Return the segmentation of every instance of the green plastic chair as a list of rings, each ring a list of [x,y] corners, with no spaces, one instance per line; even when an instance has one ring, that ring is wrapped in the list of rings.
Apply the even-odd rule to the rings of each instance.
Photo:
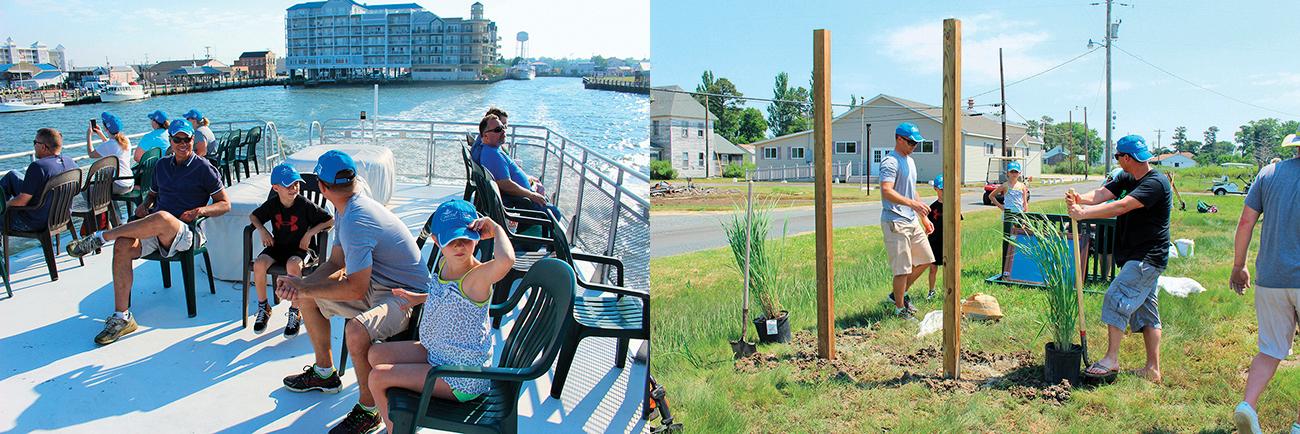
[[[568,264],[556,259],[544,259],[533,266],[520,283],[519,290],[508,302],[515,306],[527,293],[527,301],[522,308],[510,334],[505,341],[496,366],[436,366],[428,372],[423,391],[417,392],[400,388],[391,388],[385,391],[389,401],[389,415],[394,424],[393,433],[413,433],[419,427],[466,433],[516,433],[518,424],[517,404],[524,383],[546,374],[559,353],[568,319],[572,314],[573,294],[576,286],[574,271]],[[491,391],[471,401],[461,402],[433,398],[432,393],[436,379],[446,377],[491,379]]]
[[[172,283],[170,272],[170,261],[180,262],[187,306],[188,317],[192,318],[196,316],[195,271],[195,257],[201,254],[205,263],[211,293],[215,294],[215,284],[211,272],[212,268],[209,255],[205,244],[194,243],[189,250],[178,252],[171,258],[164,258],[158,251],[139,259],[160,262],[163,284],[164,288],[170,288]],[[202,221],[206,220],[206,217],[200,217],[187,224],[197,238],[201,230],[200,225]]]
[[[238,147],[232,159],[232,162],[237,172],[239,166],[244,167],[244,177],[251,177],[249,170],[249,161],[260,175],[259,159],[257,152],[257,146],[261,139],[262,133],[262,127],[258,126],[249,129],[243,138],[242,145]]]
[[[163,149],[155,148],[144,153],[140,161],[133,168],[134,189],[126,193],[112,195],[112,202],[126,202],[128,217],[134,215],[134,207],[140,205],[151,187],[157,162],[163,156]]]

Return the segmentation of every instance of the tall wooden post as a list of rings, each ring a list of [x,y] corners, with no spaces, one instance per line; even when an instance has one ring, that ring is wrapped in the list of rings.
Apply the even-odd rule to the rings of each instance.
[[[963,149],[961,123],[961,22],[956,19],[945,19],[944,26],[943,95],[942,99],[943,127],[942,140],[945,187],[943,191],[944,207],[942,219],[943,233],[944,286],[945,290],[943,317],[943,368],[945,377],[959,379],[959,368],[961,313],[961,288],[960,284],[961,270],[961,197]]]
[[[818,334],[817,345],[819,358],[835,359],[834,300],[833,236],[831,199],[832,155],[831,125],[830,48],[830,31],[817,28],[814,32],[813,104],[814,117],[815,195],[816,266],[818,308],[817,313]]]

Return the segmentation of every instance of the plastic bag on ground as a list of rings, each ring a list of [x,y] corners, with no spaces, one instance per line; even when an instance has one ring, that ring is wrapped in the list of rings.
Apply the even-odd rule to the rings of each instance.
[[[1190,278],[1160,276],[1157,283],[1158,288],[1163,290],[1168,294],[1182,298],[1186,298],[1191,294],[1207,291],[1200,283]]]
[[[942,329],[943,325],[942,318],[942,311],[939,310],[928,312],[920,323],[918,332],[916,336],[919,337],[931,334]]]

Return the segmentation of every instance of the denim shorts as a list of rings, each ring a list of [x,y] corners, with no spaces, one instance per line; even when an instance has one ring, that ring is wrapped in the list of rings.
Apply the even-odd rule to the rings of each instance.
[[[1161,328],[1158,306],[1158,295],[1157,280],[1164,269],[1139,260],[1130,260],[1123,265],[1111,283],[1104,297],[1101,317],[1103,322],[1120,329],[1139,331],[1149,326],[1157,329]]]

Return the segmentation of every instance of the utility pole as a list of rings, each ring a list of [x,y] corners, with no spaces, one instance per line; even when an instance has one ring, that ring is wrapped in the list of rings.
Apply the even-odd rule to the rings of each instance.
[[[1163,130],[1161,129],[1156,129],[1155,131],[1157,134],[1157,145],[1156,150],[1161,149],[1162,145],[1161,144],[1161,138]]]
[[[1084,179],[1087,180],[1090,169],[1090,139],[1088,138],[1089,132],[1088,126],[1087,107],[1083,106],[1084,120],[1084,160],[1085,162]]]
[[[211,59],[210,50],[211,46],[205,46],[205,58],[207,59]]]
[[[1073,133],[1074,127],[1072,116],[1073,110],[1068,111],[1068,119],[1067,123],[1069,127],[1069,131],[1067,149],[1073,150],[1070,152],[1073,153],[1078,150],[1077,149],[1074,144],[1074,138],[1075,134]],[[1077,157],[1073,158],[1077,161]],[[1078,163],[1073,164],[1077,165]]]
[[[1001,154],[1002,157],[1009,157],[1007,146],[1007,111],[1005,91],[1005,85],[1003,63],[1002,48],[999,48],[999,73],[1000,77],[1001,107]],[[1002,160],[1002,168],[1005,173],[1009,160]]]
[[[1112,5],[1115,0],[1105,0],[1106,4],[1105,43],[1106,53],[1106,115],[1105,152],[1102,154],[1105,161],[1105,172],[1109,173],[1111,169],[1113,145],[1112,139],[1114,112],[1112,102],[1112,72],[1111,47],[1115,38],[1114,31],[1117,25],[1112,26]]]
[[[709,150],[709,144],[712,133],[709,124],[710,119],[709,96],[706,92],[705,97],[705,120],[704,125],[705,147],[705,168],[704,166],[706,180],[709,176],[709,167],[711,163],[712,156]]]

